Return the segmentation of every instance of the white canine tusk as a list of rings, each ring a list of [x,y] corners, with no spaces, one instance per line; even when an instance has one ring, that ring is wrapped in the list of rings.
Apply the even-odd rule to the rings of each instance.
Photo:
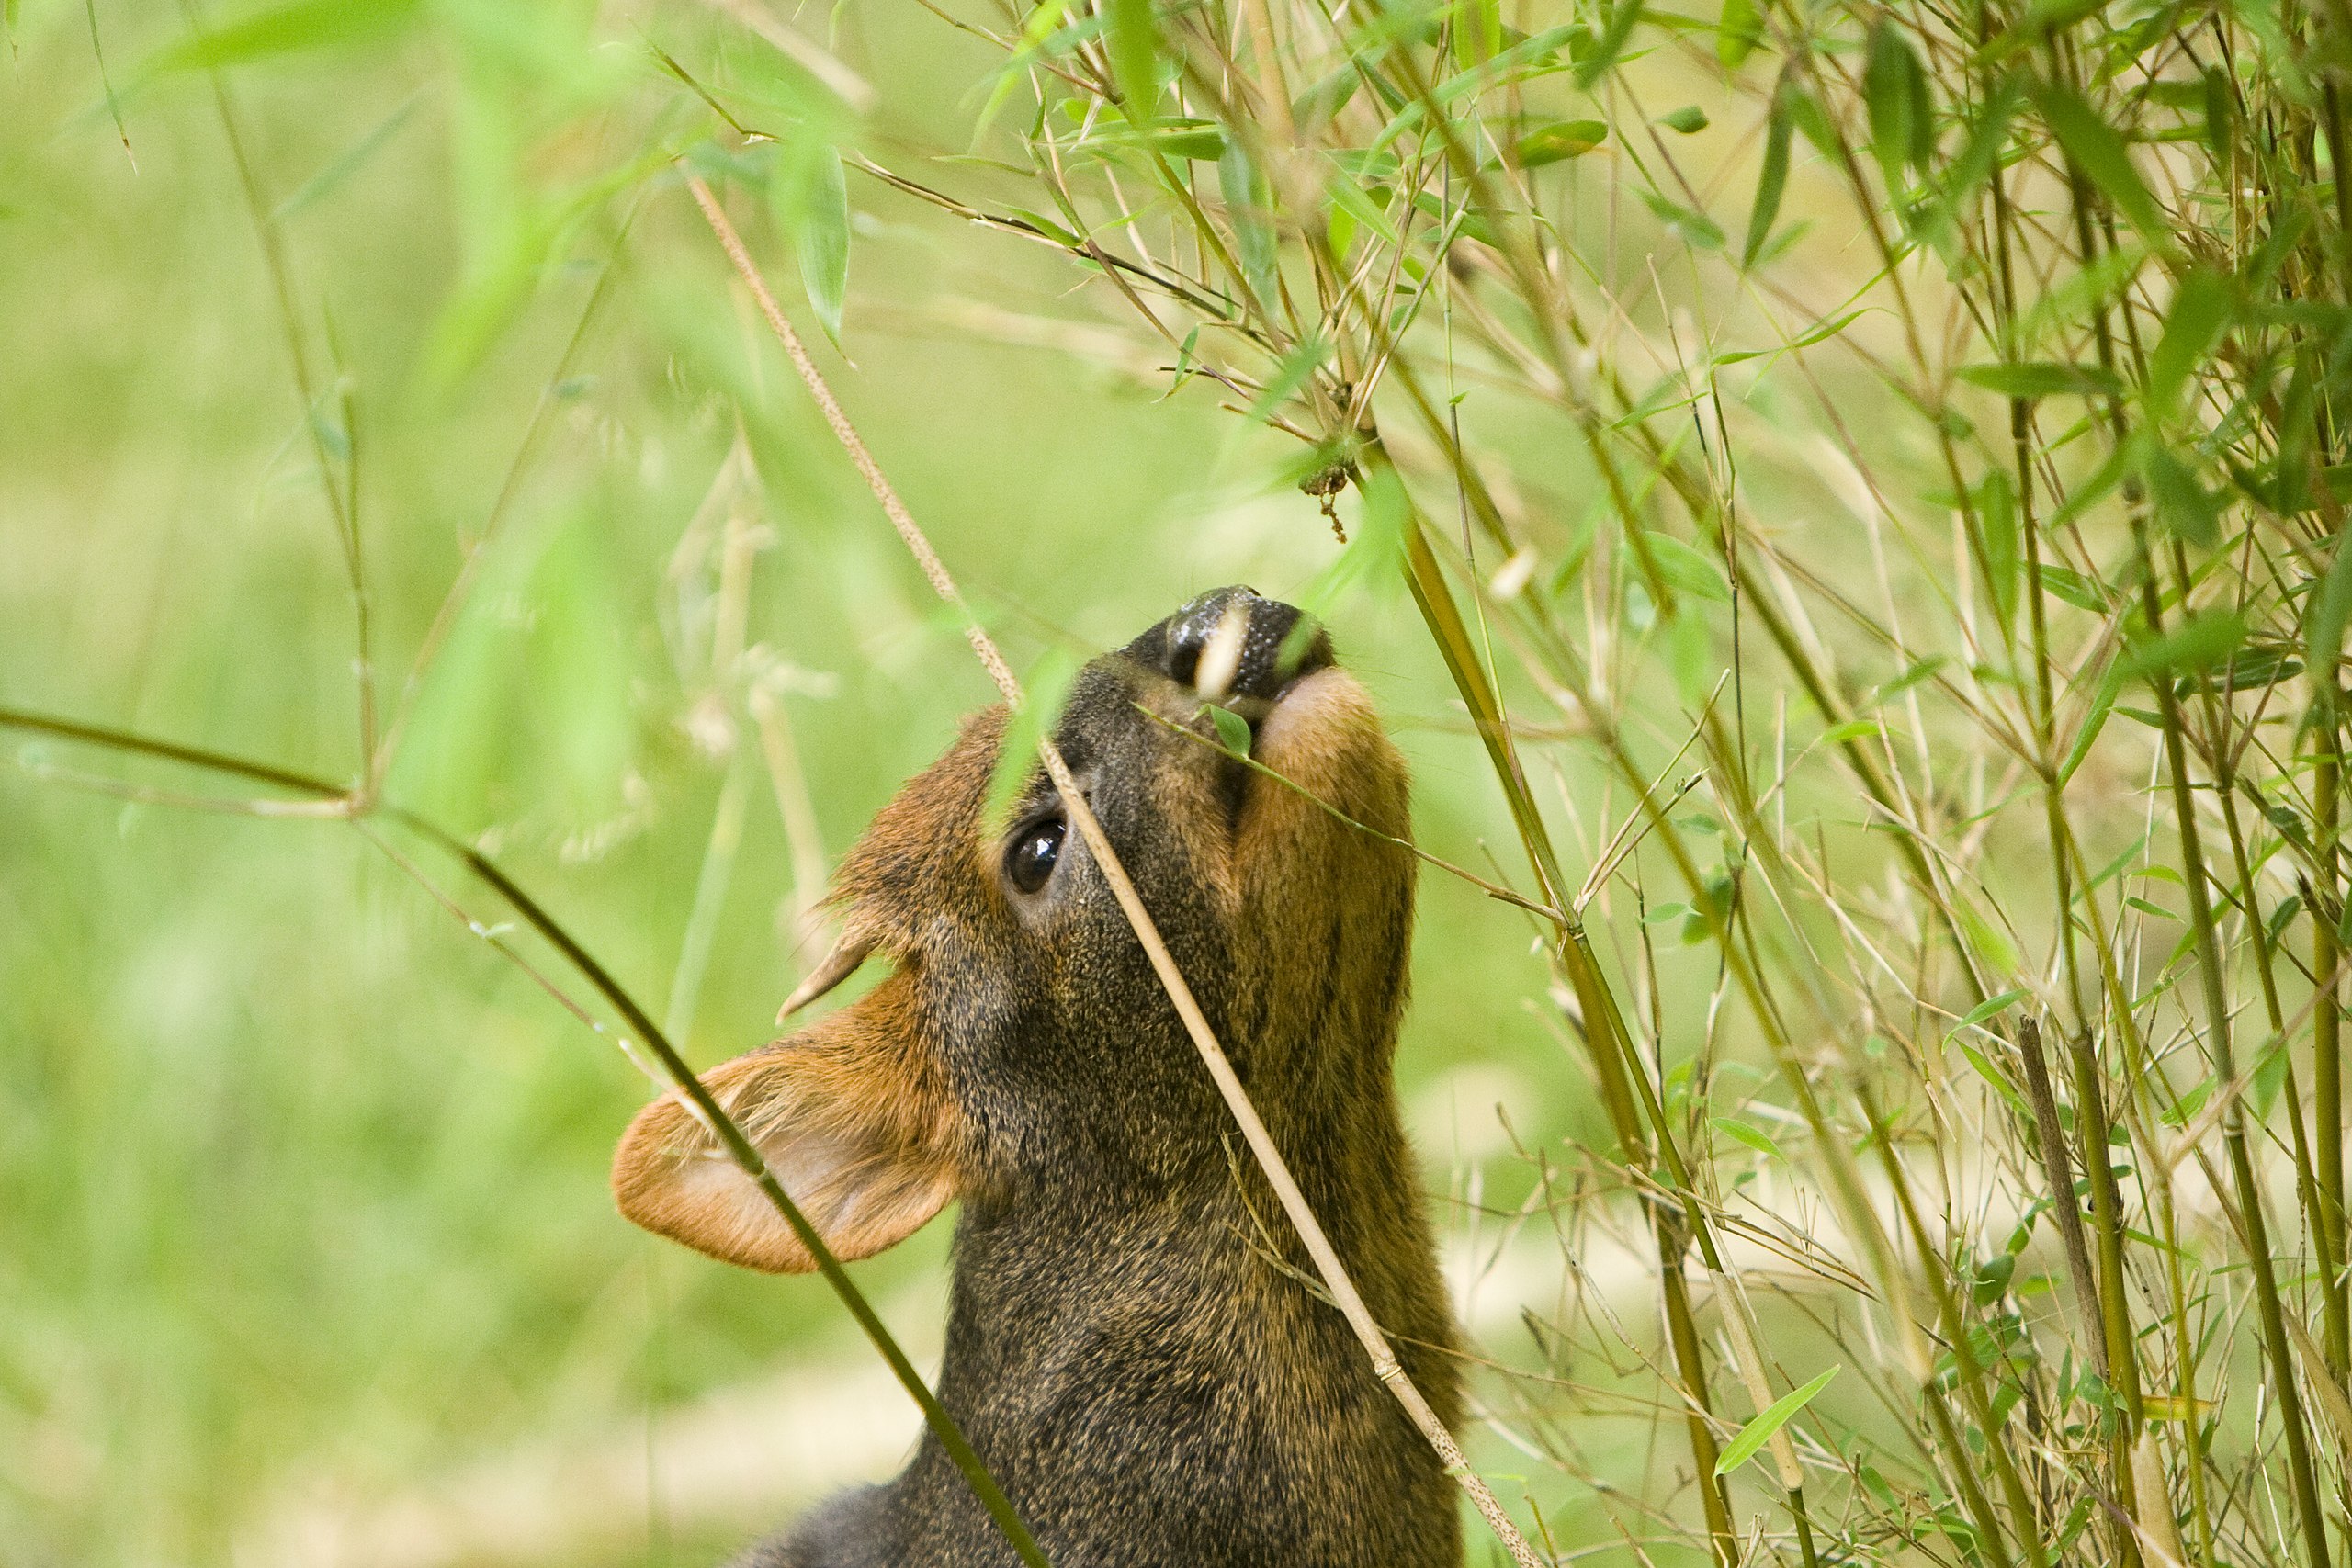
[[[1247,599],[1237,598],[1228,605],[1200,655],[1195,672],[1194,686],[1200,696],[1215,703],[1227,695],[1239,671],[1248,633],[1249,605]]]
[[[777,1024],[831,991],[855,972],[875,947],[873,937],[863,935],[846,935],[786,998],[777,1013]]]

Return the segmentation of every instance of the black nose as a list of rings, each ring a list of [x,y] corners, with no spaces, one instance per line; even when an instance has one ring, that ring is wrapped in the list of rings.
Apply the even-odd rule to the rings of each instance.
[[[1238,623],[1238,657],[1227,643],[1221,658],[1235,660],[1218,694],[1271,701],[1299,676],[1334,662],[1329,643],[1320,626],[1291,604],[1261,597],[1248,587],[1233,586],[1199,595],[1134,640],[1125,650],[1128,656],[1188,687],[1199,687],[1204,682],[1203,660],[1228,623]],[[1219,671],[1213,668],[1206,674],[1213,680]]]

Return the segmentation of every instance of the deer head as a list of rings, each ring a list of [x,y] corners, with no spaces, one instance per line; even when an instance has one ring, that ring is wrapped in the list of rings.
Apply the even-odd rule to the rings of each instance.
[[[1086,1361],[1072,1346],[1114,1340],[1131,1368],[1211,1380],[1204,1396],[1300,1484],[1386,1490],[1360,1501],[1392,1522],[1357,1539],[1381,1557],[1297,1555],[1307,1537],[1268,1524],[1292,1562],[1451,1562],[1452,1506],[1432,1460],[1376,1387],[1334,1313],[1299,1287],[1295,1243],[1232,1139],[1232,1123],[1102,874],[1041,770],[1001,815],[988,810],[1006,721],[994,708],[970,718],[946,753],[886,806],[841,868],[834,894],[845,936],[803,992],[829,988],[866,961],[888,960],[892,973],[851,1006],[705,1077],[835,1254],[855,1259],[893,1245],[960,1198],[955,1312],[941,1395],[1045,1537],[1087,1541],[1098,1525],[1122,1544],[1106,1562],[1157,1562],[1132,1530],[1069,1502],[1099,1452],[1159,1469],[1158,1496],[1208,1488],[1199,1531],[1158,1523],[1171,1561],[1196,1561],[1200,1530],[1241,1540],[1263,1522],[1230,1486],[1234,1448],[1196,1431],[1198,1412]],[[1423,1346],[1447,1344],[1450,1329],[1390,1084],[1413,906],[1405,771],[1361,685],[1337,666],[1325,635],[1289,606],[1233,588],[1203,596],[1080,672],[1054,729],[1057,744],[1239,1074],[1377,1314]],[[682,1105],[666,1095],[635,1119],[616,1154],[613,1185],[628,1219],[713,1256],[763,1270],[807,1270],[815,1260]],[[921,1557],[915,1544],[956,1534],[924,1510],[971,1514],[952,1485],[921,1506],[922,1454],[886,1505],[900,1561],[993,1562],[988,1555]],[[1219,742],[1210,703],[1245,720],[1259,773]],[[1415,1371],[1442,1408],[1453,1404],[1451,1368],[1420,1364]],[[1413,1517],[1412,1548],[1398,1554],[1393,1515]],[[1132,1491],[1135,1474],[1111,1467],[1101,1488]],[[1321,1459],[1327,1439],[1373,1450]]]

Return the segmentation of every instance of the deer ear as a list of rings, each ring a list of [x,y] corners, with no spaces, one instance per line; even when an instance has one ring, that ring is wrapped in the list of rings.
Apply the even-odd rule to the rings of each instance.
[[[735,1058],[701,1079],[755,1146],[784,1188],[837,1258],[858,1259],[889,1247],[925,1224],[956,1193],[959,1125],[935,1052],[921,1035],[909,988],[894,976],[860,1001],[797,1035]],[[810,1272],[817,1263],[771,1201],[674,1094],[666,1093],[635,1117],[616,1152],[612,1180],[619,1209],[631,1222],[725,1261],[772,1272]]]

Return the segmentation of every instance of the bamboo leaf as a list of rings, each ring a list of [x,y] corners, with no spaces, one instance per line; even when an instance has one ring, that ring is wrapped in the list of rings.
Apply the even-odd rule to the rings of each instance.
[[[1251,749],[1252,736],[1248,721],[1230,708],[1216,704],[1204,705],[1221,742],[1227,750],[1239,757],[1249,757]]]
[[[1977,1025],[2007,1010],[2027,996],[2028,992],[2021,988],[2006,991],[1979,1003],[1962,1018],[1955,1030]]]
[[[1109,53],[1125,110],[1131,119],[1146,119],[1155,113],[1159,95],[1157,71],[1159,45],[1151,0],[1105,0]]]
[[[842,160],[836,149],[825,144],[810,153],[798,179],[787,183],[789,209],[785,221],[793,240],[804,289],[811,308],[830,340],[839,348],[845,298],[850,243],[848,199]]]
[[[1522,168],[1536,167],[1585,154],[1602,144],[1608,134],[1606,124],[1594,118],[1555,121],[1526,133],[1518,142],[1513,154],[1515,162]]]
[[[984,821],[1001,824],[1024,784],[1038,768],[1039,741],[1051,732],[1079,671],[1079,662],[1069,650],[1057,647],[1046,650],[1031,668],[1022,684],[1023,699],[1009,718],[989,783]]]
[[[2328,568],[2316,592],[2311,595],[2306,635],[2309,666],[2315,669],[2333,669],[2341,655],[2347,618],[2352,616],[2352,548],[2346,547],[2352,539],[2352,525],[2335,536]]]
[[[1741,257],[1742,266],[1752,266],[1766,244],[1781,205],[1788,175],[1792,123],[1791,96],[1796,89],[1784,71],[1768,112],[1765,148]]]
[[[1706,554],[1667,533],[1645,529],[1644,540],[1661,577],[1675,592],[1722,604],[1730,603],[1730,591],[1718,566]]]
[[[1602,32],[1589,53],[1576,62],[1575,78],[1577,89],[1588,91],[1616,61],[1643,11],[1642,0],[1618,0],[1610,10]]]
[[[1761,39],[1764,20],[1756,0],[1724,0],[1716,30],[1716,52],[1719,62],[1728,70],[1736,70]]]
[[[232,67],[311,50],[361,42],[389,35],[407,26],[421,9],[418,0],[379,0],[366,5],[350,0],[299,0],[248,15],[209,28],[157,53],[142,68],[142,74]]]
[[[2015,490],[2005,468],[1991,469],[1980,490],[1977,512],[1989,578],[1987,588],[2004,625],[2013,625],[2018,603],[2023,561],[2022,542]]]
[[[1714,1472],[1719,1476],[1729,1473],[1762,1450],[1766,1443],[1827,1386],[1841,1369],[1835,1365],[1801,1386],[1781,1396],[1745,1424],[1718,1459]]]
[[[1905,34],[1883,13],[1873,24],[1867,38],[1863,85],[1873,152],[1891,192],[1900,194],[1907,186],[1902,171],[1907,163],[1925,172],[1933,155],[1932,100],[1924,68]]]
[[[2233,305],[2230,281],[2212,271],[2200,268],[2190,273],[2177,288],[2162,336],[2150,356],[2145,399],[2151,419],[2166,421],[2177,414],[2183,392],[2230,324]]]
[[[2167,221],[2132,160],[2127,142],[2080,96],[2064,87],[2044,82],[2032,89],[2034,101],[2044,120],[2071,160],[2154,249],[2172,249]]]
[[[1229,146],[1218,162],[1220,187],[1235,235],[1239,260],[1247,284],[1262,306],[1271,310],[1279,297],[1276,237],[1269,218],[1270,197],[1263,179],[1245,149],[1237,143]]]
[[[2119,665],[2126,676],[2162,676],[2209,670],[2222,663],[2245,639],[2248,628],[2244,618],[2233,611],[2209,610],[2199,613],[2163,636],[2132,644]]]
[[[1759,1130],[1749,1124],[1733,1118],[1719,1116],[1711,1119],[1711,1126],[1767,1156],[1785,1162],[1786,1157],[1775,1141]]]
[[[2089,396],[2120,394],[2123,389],[2121,381],[2098,366],[2041,362],[1960,366],[1954,373],[1962,381],[2007,397],[2032,398],[2064,395]]]

